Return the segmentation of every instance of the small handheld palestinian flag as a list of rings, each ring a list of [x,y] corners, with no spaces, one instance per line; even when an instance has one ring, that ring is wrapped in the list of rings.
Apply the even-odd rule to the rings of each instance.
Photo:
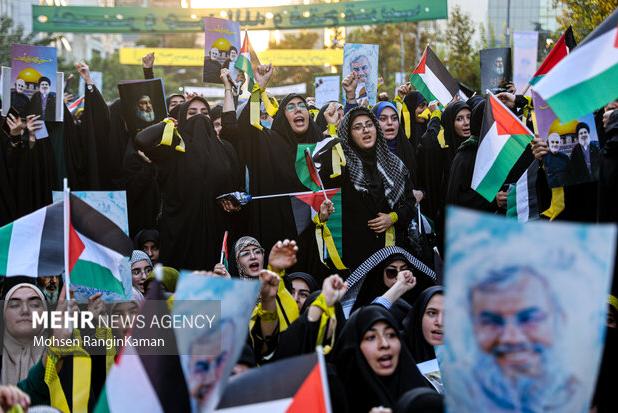
[[[567,56],[558,63],[535,87],[539,95],[547,102],[561,122],[566,122],[591,113],[616,98],[618,94],[618,7],[608,18],[591,33]]]
[[[515,184],[510,185],[507,195],[507,207],[506,216],[517,218],[519,222],[527,222],[530,220],[535,220],[539,218],[539,213],[536,188],[536,184],[539,167],[539,163],[536,159],[522,175]]]
[[[319,186],[324,196],[324,200],[328,200],[327,194],[326,194],[324,186],[322,182],[318,171],[313,160],[311,153],[309,148],[305,148],[304,154],[307,167],[311,179],[315,184]]]
[[[487,100],[482,125],[480,140],[475,163],[471,186],[478,193],[490,202],[492,202],[505,181],[509,173],[524,151],[526,147],[532,140],[534,135],[508,108],[489,91],[487,91]]]
[[[425,98],[429,102],[436,100],[443,106],[446,106],[455,96],[460,94],[463,99],[468,98],[460,90],[459,83],[455,80],[429,46],[427,45],[419,63],[410,76],[410,81],[414,86]]]
[[[245,30],[244,40],[234,66],[237,69],[244,72],[248,82],[248,88],[250,92],[253,87],[255,81],[255,77],[253,69],[254,64],[257,67],[260,63],[258,58],[251,45],[249,39],[248,32]]]
[[[530,81],[530,85],[534,85],[540,81],[544,76],[576,47],[576,43],[573,34],[571,25],[561,36],[544,60]]]
[[[228,244],[228,231],[225,231],[222,244],[221,251],[220,263],[222,264],[228,269],[229,256],[227,242]]]

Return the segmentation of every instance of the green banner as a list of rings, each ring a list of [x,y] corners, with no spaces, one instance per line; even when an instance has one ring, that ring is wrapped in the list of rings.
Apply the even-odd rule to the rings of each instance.
[[[233,9],[198,9],[130,7],[46,6],[33,5],[33,30],[40,32],[126,33],[158,33],[203,32],[202,18],[207,17],[227,18],[240,23],[243,29],[254,30],[314,28],[325,27],[369,25],[439,19],[447,19],[447,0],[368,0],[363,1],[323,4]]]

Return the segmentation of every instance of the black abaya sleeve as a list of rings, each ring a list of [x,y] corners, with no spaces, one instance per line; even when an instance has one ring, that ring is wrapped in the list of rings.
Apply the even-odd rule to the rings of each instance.
[[[98,89],[93,85],[86,87],[84,111],[81,118],[81,126],[83,133],[88,145],[87,151],[88,155],[90,180],[90,185],[92,189],[106,189],[113,188],[113,183],[114,171],[109,168],[110,151],[110,114],[109,109]]]
[[[472,188],[471,185],[476,156],[476,152],[475,148],[471,147],[463,150],[459,150],[452,162],[446,197],[446,203],[465,207],[481,211],[496,212],[498,208],[495,200],[490,203]]]
[[[169,156],[179,142],[178,138],[175,136],[170,147],[160,145],[166,123],[161,122],[143,129],[137,133],[134,140],[136,149],[142,150],[150,160],[157,164],[164,162]]]
[[[413,196],[413,187],[412,182],[410,176],[406,180],[406,187],[401,198],[395,207],[394,210],[398,217],[397,223],[395,225],[401,230],[407,231],[408,226],[416,211],[415,207],[415,200]]]

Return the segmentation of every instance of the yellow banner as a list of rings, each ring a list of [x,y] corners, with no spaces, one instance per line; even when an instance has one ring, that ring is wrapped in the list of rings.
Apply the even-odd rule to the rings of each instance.
[[[341,65],[343,61],[343,49],[272,49],[256,53],[263,64],[271,63],[276,66],[309,66],[332,65]],[[121,64],[136,65],[141,65],[143,56],[148,53],[155,52],[155,66],[203,66],[204,60],[204,50],[200,49],[176,48],[121,48],[119,55]]]

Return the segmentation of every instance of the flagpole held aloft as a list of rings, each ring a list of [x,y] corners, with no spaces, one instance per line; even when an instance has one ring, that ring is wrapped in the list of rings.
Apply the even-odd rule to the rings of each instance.
[[[225,255],[227,241],[228,235],[228,231],[225,231],[224,234],[221,250],[220,257],[220,264],[223,264]]]
[[[70,212],[70,190],[68,186],[68,182],[67,178],[64,178],[63,183],[63,212],[64,220],[63,218],[64,246],[64,259],[65,287],[66,299],[68,303],[70,299],[70,289],[71,285],[70,280],[69,257],[70,256],[69,245]]]

